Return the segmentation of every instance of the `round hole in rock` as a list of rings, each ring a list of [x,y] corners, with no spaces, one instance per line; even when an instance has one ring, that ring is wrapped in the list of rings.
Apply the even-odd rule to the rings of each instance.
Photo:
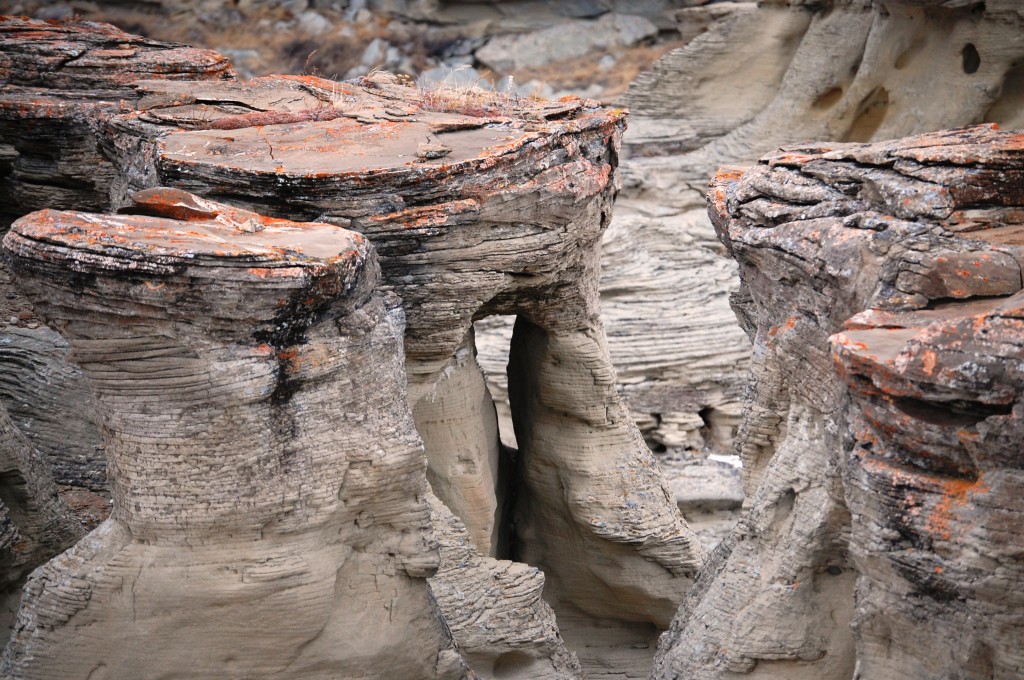
[[[840,101],[843,95],[843,89],[840,87],[834,87],[821,94],[812,104],[812,108],[816,110],[823,110],[831,108]]]
[[[977,49],[973,43],[967,43],[962,50],[962,64],[964,72],[968,74],[972,74],[978,71],[981,63],[980,55]]]

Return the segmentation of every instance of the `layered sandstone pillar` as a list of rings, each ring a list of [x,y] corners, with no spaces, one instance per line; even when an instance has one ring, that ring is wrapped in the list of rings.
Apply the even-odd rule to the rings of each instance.
[[[13,267],[37,311],[66,336],[93,389],[103,423],[114,504],[111,518],[71,549],[35,571],[28,584],[14,635],[2,661],[6,675],[17,678],[205,677],[210,678],[460,678],[465,670],[428,593],[426,578],[437,568],[421,449],[406,400],[400,307],[376,289],[380,272],[374,250],[363,236],[331,226],[271,219],[173,191],[154,191],[137,196],[131,216],[42,210],[18,220],[3,243]]]
[[[204,80],[234,77],[228,60],[216,52],[150,40],[105,24],[76,21],[43,21],[4,15],[0,19],[0,232],[5,231],[13,219],[40,208],[99,210],[109,209],[111,184],[117,173],[98,148],[98,123],[107,116],[133,109],[140,96],[132,83],[139,78]],[[58,490],[84,524],[91,526],[108,511],[105,465],[98,420],[80,370],[68,358],[65,340],[45,326],[18,289],[5,263],[0,261],[0,401],[18,432],[10,439],[12,447],[34,452],[19,459],[11,476],[28,479],[42,472],[56,480]],[[37,566],[67,545],[59,545],[39,554],[21,568]],[[34,469],[25,467],[30,456],[39,459]],[[9,494],[20,494],[16,483]]]
[[[661,643],[654,678],[730,678],[744,672],[760,678],[1015,678],[1024,672],[1020,651],[1024,612],[1017,594],[1024,579],[1020,531],[1014,519],[1021,512],[1020,417],[1020,298],[1023,260],[1024,154],[1021,133],[980,126],[873,144],[828,144],[783,148],[744,172],[723,170],[709,192],[710,213],[722,240],[740,265],[743,287],[733,303],[756,348],[747,413],[738,439],[745,466],[748,502],[737,530],[712,560]]]

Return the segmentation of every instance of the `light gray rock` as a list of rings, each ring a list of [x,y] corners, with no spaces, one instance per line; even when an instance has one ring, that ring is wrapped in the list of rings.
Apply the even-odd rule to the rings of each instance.
[[[572,21],[548,28],[519,35],[508,35],[496,36],[476,52],[477,59],[487,67],[498,73],[511,73],[525,67],[540,66],[558,61],[580,57],[592,51],[634,45],[643,40],[654,37],[658,32],[657,26],[641,16],[610,13],[592,21]]]
[[[298,29],[312,36],[320,36],[325,34],[333,29],[333,23],[321,14],[313,10],[308,10],[301,13],[298,18]]]

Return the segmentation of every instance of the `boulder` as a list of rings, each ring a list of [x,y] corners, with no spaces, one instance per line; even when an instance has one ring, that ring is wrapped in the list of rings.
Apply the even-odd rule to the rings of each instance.
[[[628,47],[658,35],[658,27],[646,18],[635,15],[608,13],[593,21],[580,20],[567,22],[528,33],[496,36],[476,52],[476,57],[483,65],[497,73],[508,74],[523,68],[541,66],[554,62],[581,57],[592,51],[606,50],[618,47]]]

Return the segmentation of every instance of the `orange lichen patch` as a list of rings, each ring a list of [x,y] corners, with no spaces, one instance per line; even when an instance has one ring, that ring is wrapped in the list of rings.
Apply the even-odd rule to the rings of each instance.
[[[297,349],[293,348],[288,348],[290,349],[279,351],[277,353],[277,357],[282,360],[291,360],[297,357],[299,353]]]
[[[266,343],[261,343],[252,350],[254,355],[261,356],[270,356],[274,355],[274,348],[270,345]]]
[[[935,537],[944,540],[950,540],[952,536],[951,522],[959,510],[968,504],[968,495],[973,495],[985,493],[989,490],[980,476],[975,480],[949,479],[940,482],[938,491],[942,496],[927,518],[925,524],[925,529]]]
[[[970,505],[970,496],[987,493],[989,488],[981,475],[975,479],[953,478],[936,475],[914,468],[905,468],[879,457],[861,455],[859,461],[862,468],[874,477],[886,480],[890,485],[913,489],[933,497],[935,505],[921,500],[917,494],[906,494],[905,501],[915,508],[907,514],[916,518],[922,513],[916,508],[932,504],[932,509],[924,515],[922,528],[935,538],[948,541],[954,537],[954,521],[958,513]]]
[[[926,349],[921,352],[920,357],[921,362],[924,373],[928,376],[932,376],[933,375],[937,360],[937,355],[932,349]]]
[[[920,332],[920,328],[870,328],[861,330],[855,329],[848,329],[833,335],[830,339],[834,351],[842,351],[842,356],[857,364],[891,367],[896,356],[905,348],[907,343]]]
[[[261,279],[272,278],[286,278],[298,276],[302,276],[304,272],[302,268],[286,267],[285,268],[277,267],[272,268],[262,267],[258,268],[255,267],[246,269],[247,272],[256,277]]]
[[[852,341],[845,333],[841,332],[833,335],[830,339],[832,343],[845,349],[864,351],[868,349],[867,343]],[[775,329],[774,325],[772,328]]]
[[[538,179],[547,190],[556,193],[567,193],[579,198],[585,198],[595,195],[607,187],[611,173],[611,166],[607,164],[597,165],[581,160],[568,164],[563,164],[544,172]]]
[[[404,229],[420,229],[443,226],[457,222],[460,216],[476,214],[479,210],[479,203],[472,199],[465,199],[431,206],[421,206],[400,211],[371,217],[370,221],[376,223],[392,223],[401,225]]]
[[[728,237],[728,228],[729,212],[726,204],[728,188],[739,181],[748,168],[741,166],[723,166],[717,172],[709,184],[708,191],[708,209],[717,227],[725,231]]]

